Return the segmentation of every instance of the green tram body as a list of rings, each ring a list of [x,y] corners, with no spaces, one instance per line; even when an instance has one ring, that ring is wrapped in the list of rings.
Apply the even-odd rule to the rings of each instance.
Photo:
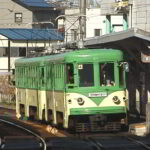
[[[31,58],[24,58],[16,60],[15,66],[16,72],[16,111],[17,115],[29,117],[33,116],[37,118],[35,119],[50,121],[54,124],[62,124],[66,128],[71,127],[75,125],[74,123],[80,123],[90,121],[88,122],[94,121],[99,123],[103,122],[116,121],[118,122],[125,121],[126,117],[127,107],[126,109],[125,84],[125,72],[123,64],[122,66],[123,58],[123,54],[121,51],[112,49],[93,49],[89,50],[85,49],[86,50],[81,50],[69,52],[61,54]],[[110,74],[112,79],[107,78]]]

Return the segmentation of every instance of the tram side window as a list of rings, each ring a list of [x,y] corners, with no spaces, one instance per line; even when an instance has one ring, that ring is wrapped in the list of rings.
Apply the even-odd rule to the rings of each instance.
[[[74,84],[74,69],[73,64],[67,64],[67,69],[66,67],[67,71],[67,84]]]
[[[100,85],[103,86],[115,86],[114,70],[114,64],[112,63],[100,63],[99,68],[100,66]]]
[[[44,68],[41,68],[41,77],[42,83],[42,87],[44,87]]]
[[[120,87],[123,87],[124,85],[124,77],[125,79],[124,72],[124,68],[122,64],[119,68],[119,79]]]
[[[87,87],[94,86],[94,73],[93,64],[80,64],[79,66],[78,64],[79,75],[80,79],[79,84],[80,87]]]

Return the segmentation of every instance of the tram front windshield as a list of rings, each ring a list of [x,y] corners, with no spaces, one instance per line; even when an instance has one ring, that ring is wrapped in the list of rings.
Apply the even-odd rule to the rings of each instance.
[[[93,64],[80,64],[79,66],[78,64],[79,76],[79,86],[82,87],[89,87],[94,86],[94,68]]]
[[[114,69],[114,63],[101,63],[99,64],[100,76],[100,85],[103,86],[115,86],[115,82]]]
[[[92,87],[96,85],[98,85],[102,87],[105,86],[116,86],[116,82],[117,84],[118,82],[120,87],[124,87],[124,82],[125,77],[123,65],[119,67],[115,67],[115,64],[112,62],[105,62],[107,63],[100,62],[95,68],[95,72],[94,69],[94,64],[91,63],[81,64],[76,65],[79,67],[75,68],[73,64],[67,64],[67,84],[74,84],[78,82],[79,83],[79,87]],[[75,77],[77,77],[75,73],[74,75],[74,70],[77,69],[78,69],[78,78]],[[119,78],[115,78],[115,70],[118,72]],[[94,80],[94,72],[95,74],[96,72],[95,77],[96,79]],[[97,82],[94,85],[94,81]]]

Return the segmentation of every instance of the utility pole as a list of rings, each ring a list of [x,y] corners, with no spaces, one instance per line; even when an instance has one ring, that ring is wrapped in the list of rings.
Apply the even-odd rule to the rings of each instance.
[[[80,0],[80,12],[79,27],[80,32],[79,39],[79,47],[82,48],[83,46],[83,39],[86,38],[86,11],[87,1],[85,0]]]
[[[10,55],[11,51],[10,53],[11,49],[10,40],[8,40],[8,72],[10,72]]]

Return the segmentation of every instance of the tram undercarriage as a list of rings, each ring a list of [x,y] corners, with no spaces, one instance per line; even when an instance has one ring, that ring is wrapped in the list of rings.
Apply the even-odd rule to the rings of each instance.
[[[126,114],[110,114],[106,115],[90,115],[74,116],[70,116],[69,119],[69,127],[70,129],[75,131],[76,132],[97,132],[102,131],[106,132],[120,131],[124,128],[127,127]]]

